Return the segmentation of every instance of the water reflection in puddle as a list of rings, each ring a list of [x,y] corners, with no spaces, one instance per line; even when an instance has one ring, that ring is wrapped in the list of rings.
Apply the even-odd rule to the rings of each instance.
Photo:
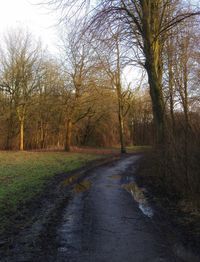
[[[111,175],[113,176],[109,177],[109,179],[113,179],[116,180],[121,179],[121,176],[119,175]]]
[[[140,209],[143,213],[145,215],[151,218],[152,216],[153,218],[153,210],[148,203],[147,199],[146,198],[144,192],[147,190],[138,187],[138,185],[134,182],[134,178],[128,176],[123,179],[122,187],[130,193],[132,193],[131,194],[136,202],[138,203]],[[126,183],[123,182],[126,181]]]
[[[78,237],[80,232],[81,232],[81,228],[80,217],[76,215],[79,214],[83,208],[82,195],[80,191],[78,195],[77,193],[74,198],[70,200],[64,211],[62,222],[62,224],[58,227],[56,235],[57,235],[58,248],[57,251],[57,260],[55,261],[64,261],[63,259],[63,255],[72,255],[72,256],[80,252],[80,251],[82,247],[82,242],[81,238]]]
[[[135,183],[135,181],[134,177],[130,176],[122,176],[121,179],[121,184],[126,184]]]
[[[86,191],[90,189],[92,185],[92,182],[89,180],[84,180],[79,183],[75,184],[73,191],[76,193],[81,193]]]

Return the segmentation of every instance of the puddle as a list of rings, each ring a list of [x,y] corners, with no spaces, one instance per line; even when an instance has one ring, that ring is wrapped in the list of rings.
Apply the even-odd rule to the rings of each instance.
[[[108,184],[105,186],[108,188],[118,188],[119,186],[118,185]]]
[[[121,184],[128,184],[132,182],[135,183],[135,180],[133,176],[121,176]]]
[[[67,255],[69,254],[73,257],[75,254],[80,252],[82,244],[81,238],[78,237],[81,230],[80,216],[77,214],[81,214],[80,213],[83,208],[83,203],[81,195],[76,194],[74,198],[70,200],[67,206],[65,207],[61,225],[57,228],[56,236],[58,245],[57,248],[57,257],[56,261],[66,261],[63,259],[63,255]]]
[[[114,175],[109,178],[113,179],[117,179],[115,180],[121,179],[121,176],[119,175]]]
[[[62,186],[68,186],[75,182],[77,179],[79,175],[78,174],[74,174],[76,175],[71,176],[68,178],[64,180],[62,184],[64,185]]]
[[[140,209],[143,213],[145,215],[151,218],[152,216],[153,218],[153,211],[148,202],[146,198],[144,192],[147,190],[138,187],[136,183],[134,182],[130,182],[132,183],[124,184],[121,186],[130,193],[132,193],[131,194],[136,202],[138,203]]]
[[[88,180],[85,180],[81,181],[82,182],[76,184],[73,189],[74,192],[77,193],[81,193],[86,191],[90,189],[92,185],[92,182]]]

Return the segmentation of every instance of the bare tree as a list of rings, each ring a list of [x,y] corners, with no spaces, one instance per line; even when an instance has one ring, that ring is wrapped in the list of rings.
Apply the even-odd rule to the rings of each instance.
[[[65,128],[66,132],[65,141],[65,150],[70,152],[71,143],[71,139],[73,127],[82,119],[88,115],[91,111],[91,106],[88,102],[88,98],[84,95],[90,87],[89,81],[93,62],[92,57],[92,49],[88,43],[84,38],[80,36],[80,31],[72,29],[64,40],[64,49],[65,59],[63,63],[64,67],[64,72],[66,81],[65,88],[65,95],[64,93],[65,101]]]
[[[111,24],[114,26],[119,23],[123,25],[125,34],[130,36],[130,40],[132,43],[136,43],[143,53],[145,60],[144,66],[147,72],[148,76],[154,118],[157,134],[157,144],[163,144],[165,140],[165,109],[162,88],[163,65],[162,58],[163,46],[166,39],[166,32],[188,17],[200,14],[200,11],[190,11],[184,8],[184,4],[181,5],[181,1],[177,0],[172,1],[166,0],[156,0],[152,1],[146,0],[141,1],[119,0],[115,0],[111,1],[101,1],[94,10],[93,15],[89,25],[97,30],[107,29],[107,24]],[[64,9],[70,6],[76,6],[77,3],[84,5],[90,1],[71,1],[55,0],[54,2],[50,1],[51,4],[60,4],[56,6]],[[169,12],[171,8],[167,7],[172,6],[176,11],[173,16],[169,16]]]
[[[24,150],[24,130],[25,118],[26,114],[30,101],[31,96],[38,86],[38,80],[40,65],[39,46],[34,44],[30,34],[19,30],[15,32],[11,31],[5,39],[5,44],[1,50],[1,57],[2,61],[1,68],[1,79],[0,83],[1,89],[5,91],[12,98],[11,100],[14,104],[19,123],[20,135],[20,144],[19,146],[20,150]]]
[[[107,75],[110,80],[110,87],[107,87],[113,90],[116,94],[118,106],[117,112],[118,116],[119,126],[119,133],[120,137],[121,153],[126,153],[125,142],[125,132],[124,123],[125,119],[124,119],[127,114],[130,106],[126,97],[130,95],[129,88],[124,88],[124,84],[122,78],[124,69],[128,63],[127,54],[127,48],[124,48],[121,37],[120,32],[120,27],[116,28],[115,31],[110,27],[104,37],[100,39],[98,36],[98,33],[93,33],[93,42],[92,40],[94,50],[97,54],[100,65]]]

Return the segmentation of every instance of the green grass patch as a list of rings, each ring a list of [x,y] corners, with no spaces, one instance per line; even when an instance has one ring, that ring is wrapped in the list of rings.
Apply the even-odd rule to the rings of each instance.
[[[4,228],[5,224],[7,223],[6,219],[10,219],[10,215],[16,212],[19,207],[29,201],[42,192],[46,184],[51,178],[57,174],[64,172],[70,171],[80,167],[87,163],[87,162],[101,157],[101,155],[89,154],[72,153],[58,152],[0,152],[0,233]]]

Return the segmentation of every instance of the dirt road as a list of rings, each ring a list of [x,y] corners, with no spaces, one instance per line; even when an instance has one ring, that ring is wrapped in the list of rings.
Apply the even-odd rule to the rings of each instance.
[[[159,225],[154,221],[154,211],[148,203],[143,190],[139,189],[135,183],[133,174],[136,167],[139,156],[133,155],[114,162],[94,169],[86,178],[74,186],[70,199],[66,200],[61,210],[55,216],[53,221],[47,226],[45,231],[41,237],[39,243],[33,243],[29,244],[28,255],[25,251],[16,249],[12,256],[2,261],[45,261],[49,262],[53,261],[62,262],[133,262],[167,262],[182,261],[175,252],[173,243],[165,238],[166,234],[159,229]]]

